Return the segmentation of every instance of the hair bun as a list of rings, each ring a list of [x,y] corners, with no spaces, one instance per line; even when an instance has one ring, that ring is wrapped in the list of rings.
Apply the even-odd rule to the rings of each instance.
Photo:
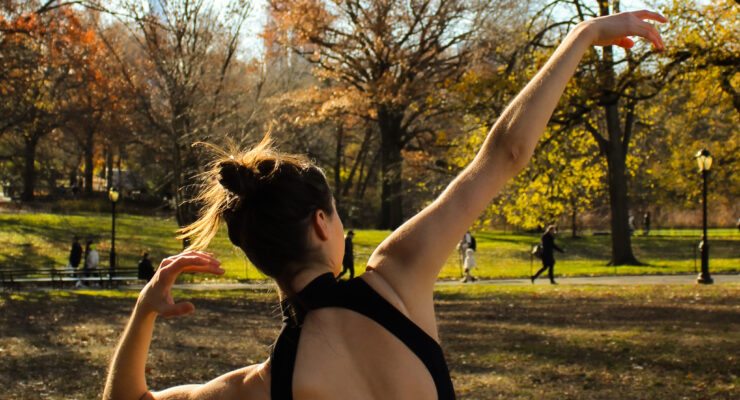
[[[250,193],[254,186],[253,178],[251,171],[235,161],[228,160],[223,162],[219,165],[220,169],[219,174],[219,183],[227,190],[235,194],[243,197]]]

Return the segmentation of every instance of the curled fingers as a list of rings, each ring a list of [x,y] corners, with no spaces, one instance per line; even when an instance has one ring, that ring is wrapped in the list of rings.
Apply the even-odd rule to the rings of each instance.
[[[667,22],[666,18],[659,14],[648,10],[640,10],[632,13],[637,19],[635,26],[636,34],[650,40],[657,49],[663,50],[665,47],[660,34],[656,27],[645,20],[651,20],[659,22]]]

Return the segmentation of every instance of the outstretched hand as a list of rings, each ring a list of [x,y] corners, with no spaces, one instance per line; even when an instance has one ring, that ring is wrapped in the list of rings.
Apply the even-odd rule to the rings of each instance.
[[[221,275],[226,271],[220,267],[220,262],[214,258],[213,254],[199,251],[188,251],[163,259],[158,269],[153,277],[140,293],[137,304],[137,308],[146,313],[155,313],[167,318],[186,315],[194,311],[193,303],[187,302],[175,303],[172,298],[171,289],[177,277],[182,273],[208,273],[216,275]]]
[[[638,11],[626,12],[593,19],[585,22],[592,28],[595,35],[593,44],[597,46],[603,46],[616,45],[628,49],[634,46],[635,42],[628,36],[638,36],[648,39],[659,50],[663,50],[665,46],[659,33],[655,26],[646,21],[654,21],[664,23],[668,21],[665,17],[655,12],[644,10]]]

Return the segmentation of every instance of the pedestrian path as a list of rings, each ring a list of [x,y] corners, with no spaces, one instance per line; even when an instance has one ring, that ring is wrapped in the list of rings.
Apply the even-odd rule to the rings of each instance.
[[[685,284],[689,285],[696,284],[697,275],[689,274],[685,275],[651,275],[579,277],[562,277],[556,278],[556,282],[561,285],[666,285]],[[258,282],[230,283],[198,283],[176,284],[173,288],[183,290],[197,290],[201,291],[214,290],[276,290],[277,286],[271,281],[262,281]],[[470,283],[462,283],[457,280],[440,280],[435,284],[439,286],[484,284],[491,285],[533,285],[527,277],[522,279],[485,279]],[[713,274],[712,278],[716,284],[735,283],[740,284],[740,274]],[[535,280],[535,285],[550,285],[546,277]],[[129,285],[120,288],[127,289],[141,289],[142,285]]]
[[[686,275],[628,275],[585,277],[556,277],[556,283],[566,285],[649,285],[672,284],[696,284],[697,275],[693,274]],[[527,278],[522,279],[503,279],[479,280],[474,283],[503,285],[510,284],[517,284],[532,285],[531,281]],[[712,277],[716,284],[729,283],[740,283],[740,274],[713,274]],[[535,285],[549,285],[549,281],[547,277],[541,277],[535,281]],[[461,284],[459,281],[439,281],[436,285],[448,285]]]

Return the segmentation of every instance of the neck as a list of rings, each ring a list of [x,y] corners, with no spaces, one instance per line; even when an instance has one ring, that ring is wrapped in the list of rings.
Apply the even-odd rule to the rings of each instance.
[[[300,269],[298,273],[295,275],[290,284],[295,293],[299,292],[312,281],[319,276],[326,273],[333,273],[333,269],[324,264],[309,264]]]

